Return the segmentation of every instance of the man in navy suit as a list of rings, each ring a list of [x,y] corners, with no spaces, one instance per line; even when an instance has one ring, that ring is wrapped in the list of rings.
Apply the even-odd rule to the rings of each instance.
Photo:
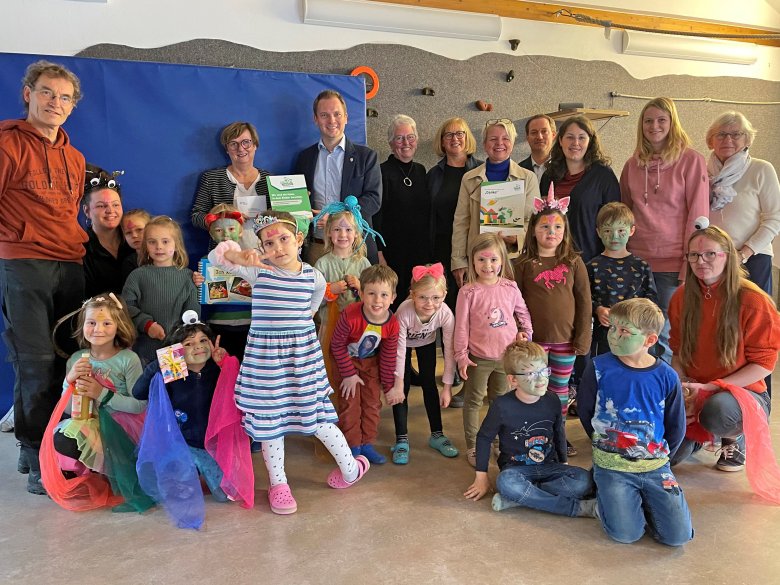
[[[546,114],[538,114],[529,118],[525,125],[526,139],[531,149],[531,155],[519,163],[520,166],[535,173],[540,183],[549,161],[552,148],[556,135],[556,126],[554,120]]]
[[[345,101],[337,91],[325,90],[318,95],[313,103],[314,121],[320,131],[320,141],[300,152],[296,165],[296,173],[305,175],[313,211],[315,215],[328,203],[343,201],[349,194],[358,198],[363,218],[370,224],[372,216],[379,211],[381,203],[381,173],[376,152],[368,147],[352,143],[344,134],[348,119]],[[323,253],[325,235],[323,231],[325,218],[310,233],[304,259],[312,265]],[[378,262],[376,245],[372,238],[367,238],[368,259],[373,265]]]

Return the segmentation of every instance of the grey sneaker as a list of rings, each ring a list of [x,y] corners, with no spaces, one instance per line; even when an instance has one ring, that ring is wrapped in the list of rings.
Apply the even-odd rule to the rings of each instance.
[[[587,517],[600,518],[598,510],[597,501],[596,497],[595,498],[587,499],[580,500],[578,509],[577,514],[578,517]]]
[[[740,471],[744,469],[745,465],[745,452],[744,435],[740,435],[736,439],[722,438],[721,450],[719,459],[716,464],[716,468],[721,471],[730,472]]]
[[[37,495],[48,495],[46,490],[42,483],[40,471],[30,470],[28,475],[27,492]]]
[[[463,408],[464,404],[464,398],[465,394],[463,388],[459,392],[453,395],[450,403],[448,408]]]
[[[27,458],[25,450],[20,447],[20,450],[17,465],[17,469],[19,473],[24,474],[29,474],[30,468]]]
[[[14,408],[12,407],[0,420],[0,432],[12,432],[14,429]]]

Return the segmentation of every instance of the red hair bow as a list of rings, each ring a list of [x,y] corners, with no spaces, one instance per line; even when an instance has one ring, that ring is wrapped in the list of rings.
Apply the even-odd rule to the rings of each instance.
[[[426,275],[430,275],[436,279],[442,278],[444,275],[444,266],[439,262],[428,266],[417,266],[412,269],[412,278],[413,282],[417,282]]]
[[[244,220],[242,213],[239,211],[228,211],[217,214],[213,214],[209,213],[205,215],[204,223],[208,229],[214,221],[220,219],[232,219],[237,221],[242,225]]]

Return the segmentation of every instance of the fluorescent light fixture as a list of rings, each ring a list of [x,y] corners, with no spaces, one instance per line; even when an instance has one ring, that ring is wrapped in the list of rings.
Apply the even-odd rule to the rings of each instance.
[[[304,0],[303,22],[308,24],[412,34],[492,41],[499,40],[501,33],[501,21],[500,16],[448,10],[406,6],[359,0]]]
[[[624,30],[622,42],[622,54],[684,59],[748,65],[756,63],[757,58],[757,50],[754,44],[699,37],[693,37],[674,35],[658,34]]]

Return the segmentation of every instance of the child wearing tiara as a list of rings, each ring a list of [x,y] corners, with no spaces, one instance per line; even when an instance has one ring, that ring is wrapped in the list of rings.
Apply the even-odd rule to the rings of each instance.
[[[162,341],[179,321],[181,314],[190,309],[200,315],[200,306],[196,288],[193,282],[193,272],[187,267],[188,259],[179,225],[168,216],[156,216],[146,224],[139,257],[139,268],[130,273],[124,285],[123,296],[127,302],[129,312],[139,334],[135,349],[144,364],[156,360],[156,350],[162,347]]]
[[[590,288],[587,271],[579,253],[574,246],[566,215],[569,202],[568,196],[556,201],[551,186],[546,200],[534,198],[534,212],[530,221],[521,255],[515,262],[515,278],[525,298],[538,335],[534,341],[543,347],[549,354],[549,365],[552,370],[548,388],[559,396],[564,419],[567,413],[569,394],[568,385],[576,355],[585,355],[590,351],[591,337],[591,303]],[[567,442],[568,456],[574,456],[577,452],[573,445]]]
[[[297,511],[297,504],[288,485],[284,469],[284,437],[289,434],[315,435],[334,457],[338,466],[328,477],[328,486],[339,489],[353,486],[371,466],[365,457],[352,455],[343,434],[334,423],[339,419],[328,397],[332,393],[311,315],[319,308],[326,284],[320,272],[299,260],[299,251],[304,239],[293,216],[286,212],[270,211],[254,220],[261,250],[244,250],[234,241],[221,242],[208,256],[211,263],[246,279],[252,285],[252,320],[244,358],[236,385],[236,404],[244,414],[244,429],[253,441],[261,441],[263,458],[269,475],[269,503],[274,514],[289,514]]]
[[[399,325],[396,376],[403,380],[404,401],[393,406],[396,437],[396,443],[392,450],[394,464],[407,464],[409,459],[409,444],[407,431],[408,395],[410,390],[412,349],[416,352],[424,403],[431,431],[429,446],[447,457],[457,457],[458,451],[443,433],[440,407],[447,407],[451,399],[451,391],[455,368],[453,349],[454,317],[448,306],[444,303],[447,287],[443,264],[437,263],[429,266],[418,266],[413,268],[411,277],[410,298],[401,303],[396,315]],[[444,358],[443,390],[440,399],[435,379],[436,361],[436,335],[440,328],[442,333]]]
[[[330,355],[330,341],[340,314],[349,304],[359,301],[360,285],[359,277],[362,271],[370,266],[366,254],[363,233],[376,234],[362,217],[357,200],[354,196],[347,196],[344,201],[327,204],[316,219],[327,216],[324,233],[325,237],[325,254],[316,261],[315,268],[323,274],[327,282],[323,304],[318,313],[320,326],[319,337],[322,347],[329,380],[334,383],[333,373],[335,366]]]
[[[41,450],[43,479],[52,499],[67,509],[80,510],[121,503],[121,498],[113,498],[104,478],[91,473],[108,474],[115,493],[120,491],[130,506],[119,510],[132,509],[143,511],[154,503],[139,491],[122,489],[128,485],[116,480],[125,471],[133,487],[137,482],[133,460],[121,470],[115,452],[107,448],[105,432],[114,432],[114,440],[120,434],[128,455],[132,455],[140,437],[147,403],[132,396],[131,389],[143,371],[138,356],[130,349],[136,337],[135,328],[121,299],[112,293],[103,293],[87,300],[81,309],[60,319],[54,329],[78,313],[76,337],[82,349],[72,355],[67,363],[63,395],[50,420]],[[71,404],[72,395],[92,404],[71,413],[71,417],[61,421],[61,417]]]
[[[457,296],[454,352],[460,374],[464,381],[464,406],[463,415],[468,463],[476,467],[476,437],[480,422],[480,411],[486,396],[491,401],[508,391],[506,375],[501,361],[505,349],[512,341],[530,341],[533,332],[531,316],[521,293],[513,279],[513,272],[503,239],[497,233],[483,233],[476,238],[470,252],[471,261],[468,267],[468,283],[461,288]]]

